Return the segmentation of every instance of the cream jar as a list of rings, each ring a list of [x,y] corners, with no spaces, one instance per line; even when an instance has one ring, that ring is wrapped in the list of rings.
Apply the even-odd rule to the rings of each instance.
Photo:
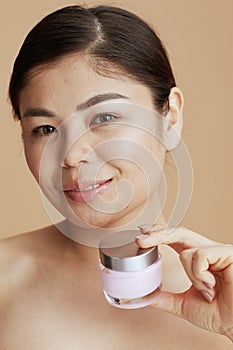
[[[110,305],[120,308],[130,309],[143,307],[153,303],[153,300],[158,297],[158,292],[162,279],[162,266],[161,257],[158,251],[158,247],[154,247],[146,249],[139,248],[135,241],[135,237],[140,233],[134,229],[129,231],[116,232],[105,236],[100,243],[99,248],[100,259],[99,266],[101,274],[104,294],[107,301]]]

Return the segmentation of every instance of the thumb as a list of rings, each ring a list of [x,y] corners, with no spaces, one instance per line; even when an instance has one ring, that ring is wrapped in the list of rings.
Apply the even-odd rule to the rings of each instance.
[[[184,318],[183,311],[183,306],[184,294],[186,293],[173,293],[164,291],[160,291],[159,294],[157,294],[156,298],[153,299],[153,303],[150,306],[154,307],[160,310],[168,312],[174,315],[179,317]]]

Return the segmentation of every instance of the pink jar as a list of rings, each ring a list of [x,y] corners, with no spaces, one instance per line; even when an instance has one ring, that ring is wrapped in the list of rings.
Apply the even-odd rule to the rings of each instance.
[[[115,307],[129,309],[144,307],[152,303],[154,299],[158,297],[158,292],[162,279],[162,268],[161,257],[156,247],[145,249],[139,248],[134,239],[140,232],[135,230],[129,230],[110,234],[104,237],[99,246],[100,260],[99,265],[102,279],[104,295],[109,304]]]

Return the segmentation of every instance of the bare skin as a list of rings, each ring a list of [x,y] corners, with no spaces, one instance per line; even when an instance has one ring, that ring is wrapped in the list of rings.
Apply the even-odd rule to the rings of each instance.
[[[8,239],[0,241],[0,350],[13,350],[116,349],[197,349],[229,349],[233,348],[230,340],[226,337],[205,331],[180,318],[151,307],[135,310],[119,310],[108,305],[104,299],[98,266],[98,253],[97,249],[80,245],[64,236],[54,226]],[[21,90],[20,101],[21,124],[26,158],[29,168],[39,183],[40,164],[47,140],[60,124],[64,122],[88,99],[99,96],[109,99],[109,95],[124,95],[124,100],[153,110],[153,106],[150,91],[143,85],[125,78],[106,78],[93,71],[81,53],[64,58],[55,65],[33,74],[27,85]],[[149,198],[145,195],[147,191],[147,183],[130,161],[114,157],[109,161],[93,147],[109,139],[123,139],[127,136],[130,141],[136,142],[155,154],[162,166],[167,150],[152,137],[139,128],[115,128],[115,120],[112,115],[109,123],[105,123],[96,115],[82,114],[77,124],[83,132],[82,139],[76,141],[68,151],[63,162],[57,162],[65,186],[73,184],[77,177],[79,168],[83,168],[83,188],[88,187],[84,182],[93,180],[90,175],[94,172],[96,165],[101,165],[97,180],[112,180],[102,195],[105,200],[113,200],[120,180],[125,178],[135,185],[134,190],[135,195],[129,206],[114,214],[109,213],[105,215],[78,201],[68,198],[70,207],[79,218],[88,224],[117,230],[128,225],[135,229],[137,225],[149,221],[143,210],[146,200],[154,211],[158,203],[157,190],[160,178],[154,179]],[[164,269],[164,288],[171,291],[181,292],[189,287],[190,283],[178,258],[166,245],[162,250]],[[182,113],[183,99],[179,89],[173,88],[170,95],[169,108],[166,118],[180,134],[182,127]],[[47,174],[49,194],[56,192],[54,188],[52,175]],[[155,120],[149,118],[150,124],[149,130],[153,130],[156,124]],[[168,141],[173,139],[168,127],[165,131]],[[72,132],[68,132],[66,142],[71,142]],[[90,157],[90,150],[94,150],[95,157]],[[138,224],[138,212],[143,213]],[[156,244],[156,240],[151,240],[148,244]],[[95,128],[91,128],[94,122]]]
[[[185,321],[168,313],[149,307],[136,310],[122,310],[109,306],[104,299],[98,268],[98,253],[96,249],[83,246],[77,244],[67,238],[51,226],[44,229],[0,241],[0,275],[1,280],[0,303],[1,307],[0,320],[0,328],[1,350],[14,350],[31,349],[35,350],[84,349],[194,349],[219,349],[224,350],[232,349],[232,342],[226,337],[209,332],[196,327]],[[181,291],[189,287],[189,282],[177,258],[166,246],[163,250],[164,270],[164,288],[171,289],[176,280],[176,290]]]

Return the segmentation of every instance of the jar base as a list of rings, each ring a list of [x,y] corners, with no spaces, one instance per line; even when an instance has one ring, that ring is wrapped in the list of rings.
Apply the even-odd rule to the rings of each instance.
[[[104,291],[104,294],[105,298],[110,305],[118,308],[125,309],[133,309],[145,307],[152,304],[157,300],[160,294],[160,285],[156,290],[152,292],[147,295],[137,298],[133,299],[120,299],[112,296],[108,294]]]

